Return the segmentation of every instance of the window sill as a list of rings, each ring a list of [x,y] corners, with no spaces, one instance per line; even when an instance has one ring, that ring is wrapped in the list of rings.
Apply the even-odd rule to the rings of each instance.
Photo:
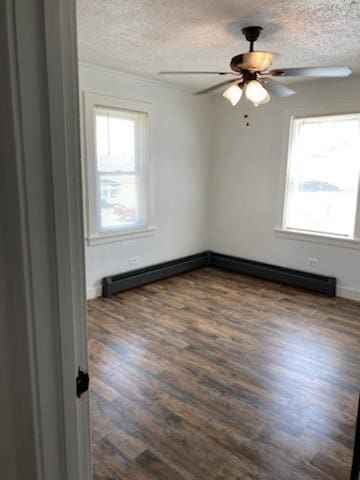
[[[154,235],[155,230],[155,226],[150,226],[146,227],[140,227],[137,229],[125,231],[118,231],[102,233],[86,237],[87,243],[90,246],[94,246],[103,244],[119,242],[120,241],[131,240],[135,239],[142,238]]]
[[[360,239],[354,238],[339,237],[335,236],[322,234],[302,232],[295,230],[286,229],[278,227],[273,229],[277,236],[294,240],[317,243],[321,244],[353,249],[360,249]]]

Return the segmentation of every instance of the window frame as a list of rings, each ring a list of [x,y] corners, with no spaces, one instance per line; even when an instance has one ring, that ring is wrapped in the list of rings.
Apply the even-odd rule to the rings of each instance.
[[[301,241],[311,242],[348,248],[360,249],[360,177],[358,183],[357,202],[355,210],[355,223],[353,236],[346,236],[327,233],[305,231],[287,228],[285,223],[286,219],[286,203],[288,191],[288,183],[290,171],[290,159],[292,146],[293,132],[293,120],[296,119],[352,115],[360,115],[360,103],[345,103],[315,107],[308,106],[289,109],[285,109],[284,114],[283,137],[283,145],[281,159],[280,182],[276,223],[274,229],[275,235],[284,238]]]
[[[93,245],[143,237],[152,235],[155,229],[153,211],[153,192],[151,174],[151,156],[149,131],[153,111],[151,103],[133,100],[86,91],[83,94],[84,116],[83,141],[84,147],[84,156],[83,161],[85,176],[85,183],[84,187],[86,211],[86,238],[88,245]],[[140,128],[141,144],[139,151],[140,161],[142,167],[139,173],[142,177],[144,204],[143,214],[145,220],[140,224],[117,227],[102,228],[101,224],[99,200],[100,196],[98,178],[100,174],[97,168],[96,147],[96,109],[110,110],[128,112],[130,117],[135,118],[138,114]]]

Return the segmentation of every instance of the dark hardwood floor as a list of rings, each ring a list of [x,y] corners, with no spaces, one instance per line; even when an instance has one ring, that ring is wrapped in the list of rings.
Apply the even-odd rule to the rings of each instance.
[[[360,303],[334,299],[212,268],[205,268],[121,293],[109,299],[97,299],[89,302],[89,341],[93,438],[94,479],[158,480],[349,480],[360,377]]]

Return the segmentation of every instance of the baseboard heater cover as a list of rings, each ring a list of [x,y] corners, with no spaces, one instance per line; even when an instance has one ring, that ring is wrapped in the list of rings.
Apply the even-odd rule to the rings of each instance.
[[[208,251],[202,253],[147,267],[112,276],[105,277],[103,280],[103,297],[109,297],[113,294],[148,283],[209,265],[244,274],[276,282],[282,283],[307,289],[325,294],[330,297],[336,297],[336,278],[273,265]]]
[[[103,280],[103,297],[111,297],[112,294],[158,280],[189,271],[209,265],[209,252],[204,252],[199,254],[193,255],[143,268],[112,276],[105,277]]]
[[[323,293],[330,297],[336,297],[336,278],[328,276],[320,275],[288,268],[240,258],[211,252],[211,257],[210,264],[215,267],[219,267],[228,270],[276,282],[299,287]]]

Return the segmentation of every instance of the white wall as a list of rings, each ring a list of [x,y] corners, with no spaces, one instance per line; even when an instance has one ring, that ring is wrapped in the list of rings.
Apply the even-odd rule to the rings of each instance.
[[[185,91],[157,82],[84,65],[80,65],[80,89],[134,100],[151,102],[154,108],[154,119],[151,132],[156,154],[153,163],[155,233],[147,237],[86,247],[87,287],[89,297],[100,294],[101,279],[106,276],[211,249],[217,252],[338,277],[338,295],[360,299],[360,250],[280,237],[273,229],[278,223],[281,176],[281,165],[284,159],[284,110],[335,105],[346,112],[350,103],[357,101],[360,105],[360,79],[355,77],[349,80],[316,82],[293,85],[298,94],[286,99],[274,98],[269,104],[257,109],[232,106],[221,97],[195,97]],[[309,267],[306,260],[313,256],[319,260],[317,267]],[[129,265],[129,257],[140,257],[138,266]],[[246,127],[244,113],[249,113],[250,126]]]
[[[100,293],[101,279],[105,276],[197,253],[203,251],[207,236],[207,202],[210,161],[210,145],[211,97],[195,97],[185,91],[155,81],[147,80],[87,66],[80,64],[80,91],[90,91],[140,101],[151,102],[154,112],[150,133],[155,155],[152,159],[153,167],[154,201],[154,221],[156,228],[154,235],[147,237],[86,247],[87,288],[89,297]],[[139,264],[134,267],[129,265],[129,257],[139,256]]]
[[[213,162],[211,188],[211,205],[209,211],[210,239],[210,249],[223,253],[318,273],[334,275],[338,280],[338,295],[360,299],[360,250],[283,238],[279,237],[273,230],[277,222],[281,168],[284,140],[284,121],[285,109],[336,104],[341,109],[343,104],[345,113],[349,107],[348,103],[360,103],[360,82],[358,78],[348,80],[303,84],[294,86],[298,93],[292,97],[285,99],[274,98],[270,103],[257,109],[250,109],[250,126],[246,128],[243,116],[245,112],[243,108],[234,108],[221,97],[217,97],[214,104],[213,147]],[[320,259],[317,268],[308,267],[307,262],[308,256]]]

